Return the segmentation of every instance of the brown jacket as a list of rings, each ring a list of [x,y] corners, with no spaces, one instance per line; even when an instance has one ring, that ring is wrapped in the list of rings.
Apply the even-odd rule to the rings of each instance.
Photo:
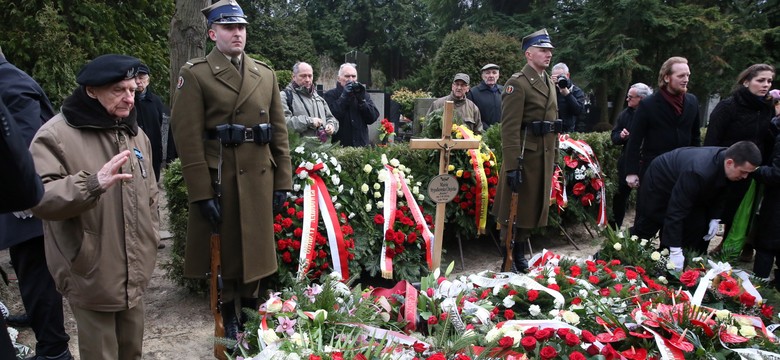
[[[558,138],[556,133],[549,133],[543,136],[536,136],[531,132],[522,128],[522,124],[543,120],[552,121],[557,119],[557,102],[554,85],[548,73],[542,78],[530,65],[525,65],[521,72],[512,75],[505,85],[502,100],[501,132],[503,157],[497,193],[494,204],[493,213],[500,224],[507,225],[512,194],[506,180],[507,171],[517,169],[517,158],[521,155],[525,139],[523,182],[519,192],[516,225],[521,228],[533,228],[547,225],[553,167],[557,158],[558,148]]]
[[[205,57],[191,60],[181,68],[179,80],[173,101],[171,124],[190,201],[184,274],[188,277],[205,277],[210,265],[209,237],[212,230],[208,221],[204,219],[194,202],[215,197],[212,183],[216,178],[220,156],[222,160],[221,230],[222,240],[222,274],[227,279],[242,279],[246,282],[258,280],[277,271],[276,251],[273,230],[272,198],[274,190],[291,190],[292,174],[287,129],[275,73],[263,63],[243,55],[242,77],[224,55],[215,49]],[[205,131],[227,123],[240,124],[248,127],[268,122],[274,127],[271,144],[244,143],[236,147],[222,147],[217,140],[205,139]]]
[[[136,136],[131,136],[125,131],[113,129],[77,129],[66,123],[64,114],[58,114],[39,129],[30,147],[37,170],[44,182],[45,192],[43,199],[33,210],[34,214],[43,220],[46,260],[58,289],[72,305],[95,311],[115,312],[134,307],[140,302],[154,270],[159,240],[158,190],[152,165],[150,141],[140,129]],[[132,151],[136,148],[141,150],[146,177],[142,176],[140,161],[134,154],[122,167],[121,172],[133,174],[133,178],[116,184],[104,192],[99,187],[95,173],[115,155],[124,150]]]

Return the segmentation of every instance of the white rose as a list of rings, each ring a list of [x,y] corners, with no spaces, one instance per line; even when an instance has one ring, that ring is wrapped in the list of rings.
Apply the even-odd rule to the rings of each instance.
[[[535,304],[531,305],[530,305],[528,310],[530,315],[536,317],[534,316],[539,316],[541,312],[540,306]]]
[[[613,247],[616,251],[620,251],[622,248],[622,244],[620,243],[615,243],[613,246]]]
[[[695,257],[691,259],[691,263],[692,262],[696,263],[703,262],[703,258],[701,257]]]
[[[373,198],[381,198],[382,196],[382,194],[381,193],[377,191],[378,192],[374,192],[373,196],[375,197]]]
[[[329,160],[333,166],[338,166],[339,164],[336,158],[335,157],[331,157]],[[327,154],[326,157],[327,159]]]
[[[266,344],[272,344],[280,340],[280,339],[273,329],[268,329],[266,330],[258,329],[258,337],[262,339],[265,343]]]
[[[513,331],[509,331],[503,336],[509,337],[513,339],[513,346],[519,345],[521,340],[523,336],[523,335],[522,331],[518,330],[511,330]]]
[[[666,248],[662,250],[661,253],[664,257],[665,256],[669,255],[669,250]]]
[[[676,269],[676,267],[674,263],[671,260],[667,262],[666,266],[667,270],[672,270]]]
[[[305,334],[297,333],[296,331],[290,338],[291,342],[296,345],[299,346],[307,346],[309,341],[308,336]]]
[[[515,301],[513,300],[513,296],[508,296],[503,299],[502,304],[507,308],[511,308],[515,305]]]
[[[388,173],[386,169],[382,169],[384,170],[380,170],[378,176],[378,181],[380,182],[384,182],[388,180],[390,175]]]
[[[342,193],[344,189],[344,188],[343,184],[342,184],[338,186],[337,191],[338,193]]]
[[[298,173],[299,180],[300,179],[306,179],[308,176],[308,172],[305,170],[304,170]]]
[[[741,326],[739,330],[739,334],[747,338],[752,338],[756,336],[757,334],[755,329],[756,328],[751,325],[752,326]]]
[[[423,201],[425,198],[425,196],[421,194],[420,195],[419,194],[417,198],[419,201]]]
[[[301,185],[299,184],[294,184],[293,186],[293,190],[296,192],[300,191],[301,189]]]
[[[732,325],[727,327],[727,333],[731,334],[732,335],[737,335],[739,331],[739,329],[735,326]]]
[[[293,151],[299,154],[303,154],[305,150],[303,146],[300,146],[298,147]]]
[[[348,219],[351,219],[355,216],[357,215],[353,212],[350,212],[349,216],[348,214]]]
[[[399,189],[397,192],[397,197],[403,197],[404,195],[403,196],[403,191]]]
[[[382,201],[379,201],[376,203],[377,209],[382,209],[384,204],[383,203]]]
[[[494,327],[485,335],[485,340],[489,342],[492,342],[498,340],[499,336],[501,336],[502,331],[498,328]]]
[[[342,204],[340,203],[336,203],[334,206],[334,207],[336,210],[340,210],[342,208]]]
[[[661,258],[661,254],[659,252],[655,251],[651,254],[651,259],[654,261],[659,261]]]
[[[647,239],[642,239],[640,243],[641,246],[643,247],[647,245],[648,241]]]
[[[333,203],[337,202],[338,198],[338,197],[339,196],[335,195],[331,197],[331,202]]]
[[[378,183],[374,183],[373,188],[375,190],[379,190],[381,187],[382,186]]]
[[[362,193],[366,194],[369,190],[369,186],[366,184],[362,184],[360,189]]]
[[[331,176],[331,180],[333,185],[336,186],[340,184],[340,180],[339,176],[334,174],[334,175]]]
[[[337,164],[339,165],[336,165],[335,170],[340,173],[341,171],[342,173],[342,168],[341,164]]]
[[[314,165],[314,164],[310,162],[306,162],[304,166],[306,170],[311,171],[313,169]]]
[[[658,279],[658,281],[664,284],[668,284],[668,280],[663,276],[659,276]]]
[[[557,284],[556,280],[554,276],[552,276],[547,279],[547,283],[548,285],[553,284]]]
[[[638,240],[638,236],[634,235],[632,235],[630,239],[633,241],[637,241]]]
[[[394,167],[399,167],[400,163],[400,161],[398,159],[394,158],[389,161],[390,165]]]
[[[370,173],[371,172],[373,168],[372,169],[371,165],[367,164],[363,167],[363,171],[366,173]]]
[[[372,207],[370,203],[369,203],[365,205],[366,212],[370,212],[372,209]]]
[[[578,292],[579,297],[582,298],[587,298],[589,294],[589,292],[585,289],[580,289]]]
[[[569,311],[565,311],[562,317],[565,322],[570,324],[572,325],[576,325],[578,324],[580,320],[579,316],[575,312]]]
[[[400,169],[398,170],[404,171],[408,168],[405,165],[401,164],[400,164],[398,168]]]
[[[719,320],[724,321],[728,319],[730,315],[731,314],[729,310],[723,309],[721,310],[717,310],[715,311],[715,315]]]
[[[414,195],[418,195],[419,193],[419,187],[417,186],[415,186],[412,188],[412,192]]]

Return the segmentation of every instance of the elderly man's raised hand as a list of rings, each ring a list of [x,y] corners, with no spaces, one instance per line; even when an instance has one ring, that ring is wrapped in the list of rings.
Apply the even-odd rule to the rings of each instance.
[[[119,173],[123,165],[129,160],[131,153],[129,150],[125,150],[116,155],[104,165],[97,173],[97,179],[102,190],[107,190],[117,182],[123,180],[132,178],[132,174]]]

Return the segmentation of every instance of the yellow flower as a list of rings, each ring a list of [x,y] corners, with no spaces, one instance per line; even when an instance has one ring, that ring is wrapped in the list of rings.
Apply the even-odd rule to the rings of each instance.
[[[463,172],[462,168],[460,171],[459,169],[456,173],[456,177],[462,177]]]
[[[455,168],[455,166],[450,164],[449,166],[448,164],[448,172],[450,172],[454,170]]]

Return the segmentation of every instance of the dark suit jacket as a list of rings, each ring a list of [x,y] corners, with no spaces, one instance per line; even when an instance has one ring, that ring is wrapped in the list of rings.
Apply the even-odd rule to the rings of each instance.
[[[52,106],[42,89],[31,77],[7,61],[4,57],[0,57],[0,98],[4,104],[3,109],[3,138],[0,168],[3,178],[0,183],[3,194],[0,202],[5,212],[13,209],[22,210],[32,207],[40,199],[39,192],[40,179],[35,172],[34,165],[27,149],[35,134],[42,124],[54,116]],[[36,218],[28,219],[19,219],[9,213],[0,215],[0,249],[7,248],[43,234],[40,220]],[[9,207],[16,201],[17,206]],[[5,130],[5,126],[10,126],[10,130]]]
[[[662,154],[677,148],[689,146],[700,146],[701,142],[700,136],[699,111],[698,102],[695,96],[691,94],[686,94],[682,114],[676,115],[671,105],[664,99],[659,90],[641,101],[635,113],[630,131],[631,135],[626,148],[626,174],[639,174],[643,173],[642,166],[647,167],[654,158]]]

